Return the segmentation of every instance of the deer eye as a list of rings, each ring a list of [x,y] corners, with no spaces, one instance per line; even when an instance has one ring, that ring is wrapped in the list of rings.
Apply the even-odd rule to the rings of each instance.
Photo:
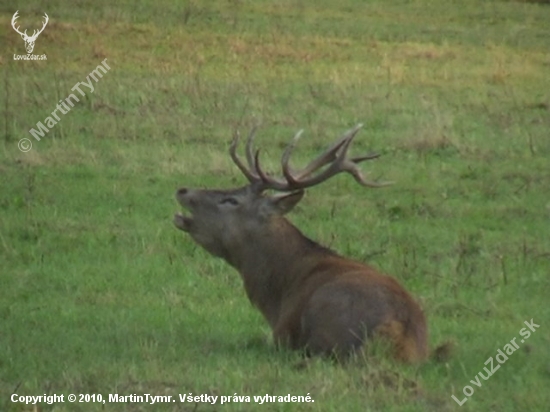
[[[234,198],[230,197],[226,198],[225,198],[220,201],[220,204],[225,205],[229,205],[236,206],[240,203]]]

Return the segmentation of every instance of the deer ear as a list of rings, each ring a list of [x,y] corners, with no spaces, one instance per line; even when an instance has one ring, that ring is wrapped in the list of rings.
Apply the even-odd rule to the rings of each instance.
[[[269,214],[276,214],[283,215],[291,211],[300,201],[303,198],[304,192],[303,190],[299,190],[288,194],[277,196],[267,197],[265,206],[264,213]]]

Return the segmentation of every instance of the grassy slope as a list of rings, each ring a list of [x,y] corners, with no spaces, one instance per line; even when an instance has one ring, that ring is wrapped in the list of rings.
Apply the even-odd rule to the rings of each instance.
[[[550,7],[515,2],[419,1],[394,2],[317,2],[315,8],[303,2],[145,2],[88,2],[78,9],[56,0],[48,3],[49,25],[37,42],[35,54],[47,53],[47,62],[15,62],[10,55],[23,52],[22,40],[8,27],[13,9],[0,8],[1,76],[1,120],[0,287],[0,409],[11,411],[32,410],[6,400],[15,387],[20,394],[64,393],[239,394],[311,394],[316,403],[263,405],[266,410],[458,410],[451,394],[463,399],[462,389],[482,368],[485,360],[518,334],[524,320],[534,319],[541,327],[459,410],[545,410],[549,400],[546,390],[550,381],[549,240],[550,80],[549,35]],[[225,152],[234,127],[247,128],[259,118],[264,124],[259,138],[266,165],[275,170],[282,147],[299,127],[307,129],[295,162],[304,162],[356,121],[366,123],[354,146],[356,153],[377,149],[384,158],[363,168],[398,183],[393,187],[368,192],[344,176],[311,191],[291,219],[310,236],[348,256],[368,261],[397,277],[421,300],[429,318],[432,345],[451,338],[459,347],[448,363],[403,368],[378,355],[342,368],[320,360],[302,367],[298,355],[273,350],[267,326],[247,302],[237,275],[225,264],[206,255],[172,227],[173,191],[180,185],[229,187],[243,182]],[[16,143],[63,98],[105,57],[112,69],[70,113],[28,153],[20,153]],[[99,405],[59,404],[44,411],[102,410]],[[256,404],[201,406],[197,410],[255,410]],[[108,410],[153,410],[150,405],[111,405]],[[41,13],[43,5],[28,3],[20,14]],[[157,410],[193,410],[193,405],[175,403]]]

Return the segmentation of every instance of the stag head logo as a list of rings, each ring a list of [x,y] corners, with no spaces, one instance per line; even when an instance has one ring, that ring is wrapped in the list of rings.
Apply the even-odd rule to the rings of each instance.
[[[49,20],[49,18],[47,14],[44,15],[45,20],[41,29],[39,30],[34,30],[31,36],[27,35],[27,29],[24,33],[19,30],[19,26],[16,27],[16,21],[18,17],[18,12],[17,10],[13,16],[11,23],[13,28],[16,32],[20,34],[25,43],[25,47],[28,54],[31,54],[33,51],[37,37],[39,36],[46,26]]]

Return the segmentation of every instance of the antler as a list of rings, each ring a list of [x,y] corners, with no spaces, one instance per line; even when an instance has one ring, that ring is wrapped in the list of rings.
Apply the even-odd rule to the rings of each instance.
[[[378,158],[380,154],[371,154],[359,157],[347,158],[347,152],[356,134],[363,125],[359,124],[348,131],[323,153],[309,163],[305,168],[298,172],[294,172],[289,165],[291,154],[304,130],[298,131],[284,152],[281,161],[284,180],[270,176],[261,169],[259,158],[259,149],[254,152],[252,146],[256,133],[257,127],[254,127],[248,137],[245,150],[248,166],[244,164],[236,154],[236,150],[240,136],[238,131],[235,135],[229,150],[232,159],[254,188],[260,191],[271,189],[279,191],[290,191],[308,188],[323,182],[341,172],[346,172],[351,174],[357,182],[364,186],[377,188],[393,184],[389,182],[377,182],[366,180],[357,165],[363,161]],[[330,165],[316,175],[315,173],[326,165]]]
[[[27,36],[26,33],[26,29],[24,33],[22,33],[19,29],[20,26],[17,27],[15,26],[17,18],[19,17],[18,15],[18,11],[15,11],[17,12],[13,15],[12,20],[11,22],[12,26],[16,32],[22,36]]]
[[[44,13],[45,15],[45,20],[42,27],[39,31],[36,32],[36,30],[33,31],[33,36],[31,37],[35,38],[38,37],[38,36],[45,28],[49,20],[48,14]]]
[[[16,27],[15,25],[18,17],[18,11],[15,11],[17,12],[13,15],[11,23],[12,23],[12,26],[16,32],[25,37],[29,39],[36,39],[40,33],[44,30],[49,20],[48,14],[44,13],[45,20],[41,29],[37,31],[38,30],[34,30],[32,36],[28,36],[26,32],[28,30],[26,30],[22,33],[19,29],[20,26]]]

